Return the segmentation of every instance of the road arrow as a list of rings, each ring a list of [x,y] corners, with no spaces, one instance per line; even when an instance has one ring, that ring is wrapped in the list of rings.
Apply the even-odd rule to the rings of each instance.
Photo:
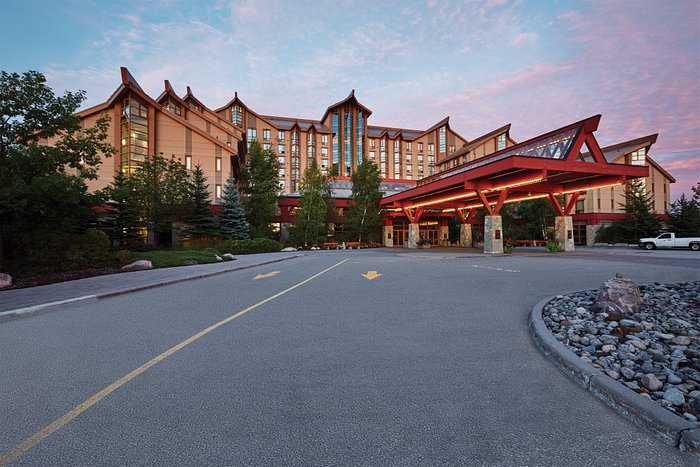
[[[383,274],[380,274],[376,271],[369,271],[365,274],[362,274],[362,276],[369,280],[373,280],[382,275]]]
[[[267,273],[263,274],[259,274],[255,276],[253,280],[255,280],[263,278],[273,277],[279,274],[281,272],[279,271],[274,271]]]

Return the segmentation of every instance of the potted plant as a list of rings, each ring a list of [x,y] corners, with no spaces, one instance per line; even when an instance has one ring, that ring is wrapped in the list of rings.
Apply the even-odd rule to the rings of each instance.
[[[423,236],[421,236],[417,242],[418,247],[424,249],[430,248],[430,244],[428,240]]]
[[[503,248],[504,253],[512,253],[514,249],[514,241],[512,238],[508,238],[504,241]]]

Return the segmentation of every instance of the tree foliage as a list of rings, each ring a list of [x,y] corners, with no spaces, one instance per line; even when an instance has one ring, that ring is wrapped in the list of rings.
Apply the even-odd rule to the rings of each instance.
[[[223,194],[223,211],[220,220],[220,229],[221,235],[224,239],[237,240],[248,240],[250,237],[249,228],[241,202],[238,188],[236,184],[232,179],[228,179],[224,187]]]
[[[88,193],[86,180],[97,178],[97,169],[103,157],[110,157],[116,150],[106,142],[109,117],[104,114],[92,128],[81,128],[80,119],[74,114],[85,97],[85,92],[65,92],[63,96],[55,96],[41,73],[30,71],[20,74],[1,71],[0,76],[0,270],[7,255],[18,257],[26,253],[26,241],[24,237],[27,232],[51,232],[56,236],[82,232],[95,222],[96,214],[91,208],[102,201],[100,195]]]
[[[379,204],[384,194],[380,189],[381,181],[378,166],[370,160],[364,160],[352,174],[352,192],[349,205],[345,217],[345,231],[351,241],[366,242],[378,242],[381,238],[381,228],[383,223]]]
[[[185,167],[180,161],[173,158],[167,159],[160,155],[154,155],[151,160],[147,160],[131,176],[132,191],[136,208],[148,231],[148,246],[157,246],[160,235],[171,231],[173,222],[182,221],[190,211],[191,205],[189,176]]]
[[[684,237],[700,237],[700,182],[692,188],[693,196],[688,199],[684,192],[677,200],[672,203],[668,212],[670,219],[669,223],[672,230],[677,236]]]
[[[264,150],[258,142],[252,142],[249,148],[247,162],[240,176],[240,188],[247,196],[246,213],[252,237],[272,237],[272,223],[277,213],[278,187],[278,174],[279,166],[276,154],[270,150]]]
[[[315,159],[313,159],[303,175],[300,193],[301,195],[295,215],[295,222],[290,231],[292,241],[309,245],[317,244],[327,240],[328,226],[332,219],[333,202],[331,185],[327,178],[323,176]]]
[[[192,239],[197,239],[211,237],[215,236],[218,232],[218,224],[212,213],[207,180],[200,164],[197,164],[192,172],[190,187],[190,198],[191,210],[185,219],[186,227],[185,234]]]
[[[641,182],[635,180],[630,184],[625,196],[625,203],[619,204],[625,209],[625,218],[614,222],[608,228],[601,228],[596,236],[596,242],[616,243],[620,242],[635,243],[641,238],[657,236],[662,229],[662,224],[654,210],[653,194],[647,194]]]
[[[144,226],[140,217],[134,195],[134,187],[131,179],[120,171],[115,175],[113,183],[105,189],[105,193],[109,201],[107,203],[110,209],[106,216],[104,225],[111,240],[116,241],[120,247],[128,249],[137,249],[143,247],[144,244],[141,232]]]

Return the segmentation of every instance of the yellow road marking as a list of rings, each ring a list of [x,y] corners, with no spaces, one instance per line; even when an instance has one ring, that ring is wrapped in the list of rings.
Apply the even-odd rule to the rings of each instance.
[[[369,271],[365,274],[360,274],[364,277],[369,280],[373,280],[382,275],[383,274],[380,274],[376,271]]]
[[[273,277],[279,274],[280,274],[281,271],[273,271],[268,273],[262,274],[257,274],[254,278],[253,280],[255,280],[263,278]]]
[[[290,287],[255,304],[228,317],[210,326],[162,353],[138,368],[129,373],[92,396],[32,436],[26,439],[12,450],[0,457],[0,467],[5,466],[19,457],[46,438],[55,432],[116,390],[125,384],[188,345],[209,333],[243,315],[301,286],[322,275],[347,261],[346,259]]]

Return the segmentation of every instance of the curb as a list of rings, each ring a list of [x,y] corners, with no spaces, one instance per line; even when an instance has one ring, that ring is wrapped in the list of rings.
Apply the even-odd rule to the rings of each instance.
[[[676,447],[685,452],[700,453],[700,427],[696,424],[686,420],[666,410],[597,370],[592,366],[583,361],[563,344],[556,339],[546,326],[542,318],[542,312],[545,305],[556,297],[550,296],[537,303],[532,309],[528,318],[528,327],[536,345],[548,359],[554,362],[556,366],[595,396],[628,420],[647,429],[666,444]]]
[[[300,254],[263,262],[216,271],[198,274],[186,277],[171,279],[149,284],[131,287],[103,293],[83,296],[16,309],[0,312],[0,323],[29,317],[44,313],[60,307],[66,305],[89,300],[98,300],[126,294],[160,287],[188,281],[202,279],[227,273],[280,262],[304,256],[303,254]]]

